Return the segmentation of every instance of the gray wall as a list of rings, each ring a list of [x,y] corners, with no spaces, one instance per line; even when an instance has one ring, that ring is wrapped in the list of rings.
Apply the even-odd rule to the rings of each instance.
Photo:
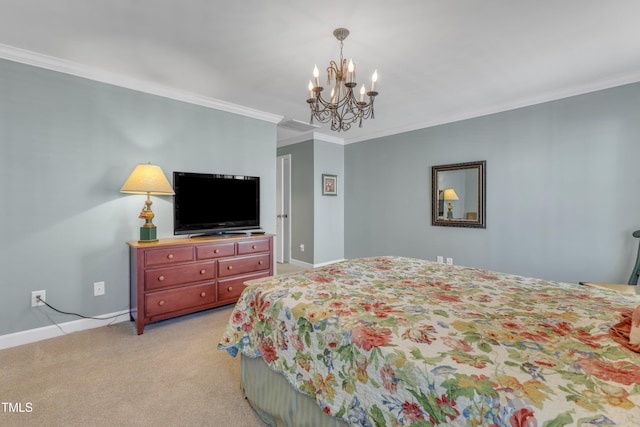
[[[314,265],[344,259],[344,192],[343,188],[344,172],[344,146],[315,139],[278,148],[277,152],[278,156],[291,154],[291,185],[292,201],[291,212],[292,244],[291,253],[292,259]],[[322,174],[338,175],[338,196],[322,196]],[[300,244],[305,244],[305,252],[300,252]]]
[[[314,186],[315,200],[314,211],[315,222],[314,227],[315,243],[314,258],[315,264],[319,264],[344,259],[344,146],[328,142],[315,140],[314,149],[314,165],[315,173]],[[337,196],[322,196],[322,174],[337,175]]]
[[[452,258],[458,264],[567,282],[592,281],[627,283],[634,262],[639,241],[630,234],[640,228],[640,174],[638,164],[640,157],[640,84],[633,84],[543,104],[350,145],[345,150],[346,189],[345,204],[345,253],[348,258],[385,254],[403,255],[435,260],[437,254]],[[475,229],[430,226],[430,166],[477,160],[487,160],[487,229]]]
[[[47,290],[47,301],[63,310],[90,315],[109,313],[127,309],[129,304],[129,262],[127,240],[138,240],[141,221],[137,216],[144,203],[145,196],[120,194],[119,189],[138,162],[159,164],[170,180],[173,170],[257,175],[261,177],[261,220],[265,231],[275,233],[275,180],[276,124],[146,94],[0,59],[0,176],[2,183],[0,197],[0,272],[0,335],[45,326],[51,323],[42,313],[30,307],[31,290]],[[172,237],[172,197],[152,197],[159,237]],[[94,297],[92,284],[97,281],[106,281],[106,296]],[[70,316],[52,316],[58,323],[78,319]]]
[[[290,214],[291,222],[291,259],[310,264],[314,264],[314,155],[314,142],[312,140],[277,148],[277,156],[291,154],[291,210]],[[304,253],[299,249],[302,243],[305,248]]]

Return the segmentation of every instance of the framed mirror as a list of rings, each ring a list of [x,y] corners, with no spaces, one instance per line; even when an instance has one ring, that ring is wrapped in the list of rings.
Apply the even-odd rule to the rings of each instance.
[[[486,189],[486,161],[471,162],[436,166],[432,166],[432,225],[438,226],[486,228],[486,207],[485,203]]]

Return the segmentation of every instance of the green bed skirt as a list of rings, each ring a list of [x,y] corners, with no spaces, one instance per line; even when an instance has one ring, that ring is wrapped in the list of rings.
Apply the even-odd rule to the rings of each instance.
[[[311,398],[296,391],[288,382],[284,376],[271,370],[261,358],[250,358],[241,355],[241,384],[244,395],[258,415],[267,425],[274,427],[300,427],[304,426],[323,427],[343,427],[348,426],[345,422],[332,417],[323,412],[316,402]]]

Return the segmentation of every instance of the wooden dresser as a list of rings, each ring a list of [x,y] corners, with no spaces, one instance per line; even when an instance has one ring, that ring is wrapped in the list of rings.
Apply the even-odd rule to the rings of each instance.
[[[273,235],[259,234],[250,236],[178,238],[164,239],[151,243],[128,242],[130,249],[130,318],[136,321],[138,334],[142,334],[146,324],[214,307],[235,303],[243,290],[245,281],[273,275]]]

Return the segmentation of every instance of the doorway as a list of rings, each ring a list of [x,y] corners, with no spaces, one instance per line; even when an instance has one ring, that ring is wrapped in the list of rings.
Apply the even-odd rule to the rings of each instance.
[[[276,197],[277,210],[276,229],[276,261],[279,263],[289,263],[291,256],[291,161],[291,155],[277,156]]]

